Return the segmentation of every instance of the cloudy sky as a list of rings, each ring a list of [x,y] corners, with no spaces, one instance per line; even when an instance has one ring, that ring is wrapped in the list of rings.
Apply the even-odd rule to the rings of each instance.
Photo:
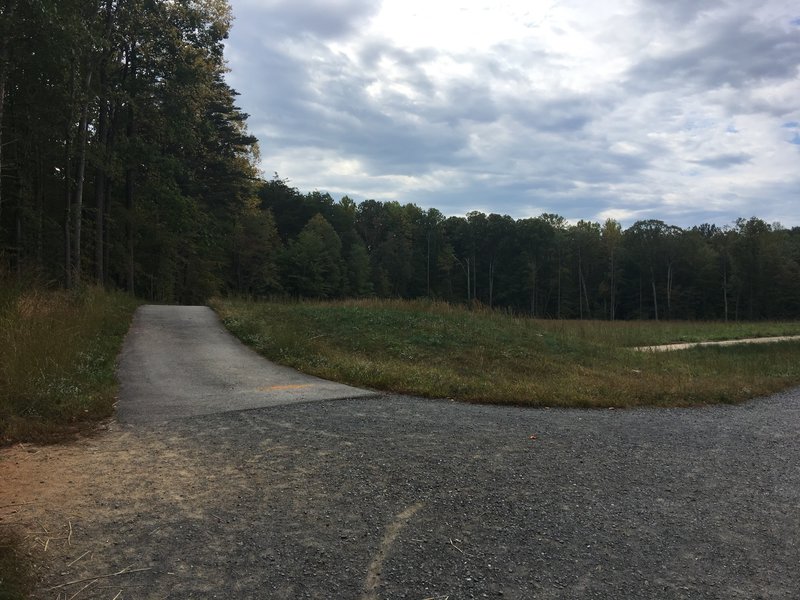
[[[473,209],[521,218],[552,211],[573,220],[616,218],[626,226],[639,219],[656,218],[684,227],[709,222],[725,225],[740,217],[756,216],[788,226],[800,225],[800,5],[794,0],[457,0],[231,0],[235,21],[227,49],[231,85],[241,93],[240,106],[251,115],[248,126],[259,139],[265,176],[277,173],[305,193],[317,189],[338,198],[397,200],[459,216]]]

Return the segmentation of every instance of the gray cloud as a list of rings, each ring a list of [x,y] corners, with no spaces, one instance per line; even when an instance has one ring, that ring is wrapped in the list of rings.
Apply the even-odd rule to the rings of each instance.
[[[703,159],[690,161],[690,162],[715,169],[725,169],[732,166],[741,165],[750,162],[753,157],[743,153],[737,154],[724,154]]]
[[[717,22],[705,24],[698,28],[691,47],[685,48],[676,45],[672,51],[660,56],[645,58],[633,67],[628,74],[629,81],[634,88],[642,89],[665,88],[670,86],[691,84],[702,89],[730,86],[734,88],[740,88],[770,79],[782,79],[794,77],[800,64],[800,29],[788,30],[777,25],[764,24],[749,16],[737,14]]]
[[[337,39],[357,31],[359,27],[379,9],[380,4],[371,0],[274,0],[268,3],[261,3],[256,0],[252,5],[236,3],[236,15],[239,23],[251,15],[258,15],[258,25],[264,30],[288,36],[310,36],[322,39]],[[265,4],[268,10],[263,9]]]
[[[767,210],[766,193],[795,198],[800,191],[798,174],[786,175],[780,186],[768,184],[772,174],[759,175],[759,153],[766,136],[746,137],[769,121],[775,129],[800,121],[794,88],[800,62],[800,31],[734,11],[721,2],[646,0],[628,22],[628,27],[674,29],[675,41],[626,57],[633,64],[618,78],[575,89],[563,84],[560,72],[572,63],[536,40],[502,42],[479,52],[399,46],[369,30],[369,20],[380,5],[368,1],[342,0],[334,10],[328,2],[262,4],[253,0],[232,0],[237,20],[229,48],[231,85],[242,92],[241,103],[261,141],[264,171],[271,173],[280,162],[282,173],[305,190],[314,188],[356,198],[397,199],[459,215],[473,209],[523,216],[555,211],[571,219],[599,219],[610,212],[635,218],[664,218],[680,224],[733,220],[749,202],[768,219],[786,220],[788,201],[774,199],[775,210]],[[720,176],[712,188],[701,179],[727,169],[744,177],[723,189]],[[442,79],[433,67],[443,61],[461,67]],[[798,149],[786,142],[799,135],[788,126],[780,137],[788,152]],[[615,31],[596,36],[605,45],[613,44]],[[737,139],[719,137],[727,129]],[[355,165],[340,171],[339,162]]]
[[[685,26],[694,22],[701,16],[725,6],[724,2],[720,0],[646,0],[643,4],[643,12],[648,16],[648,20],[665,21],[671,26]]]

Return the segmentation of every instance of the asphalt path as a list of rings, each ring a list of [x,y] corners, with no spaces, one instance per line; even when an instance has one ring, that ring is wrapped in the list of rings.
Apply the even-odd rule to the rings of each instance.
[[[42,583],[37,597],[71,596],[96,574],[114,575],[94,582],[78,598],[286,598],[352,599],[593,598],[797,598],[800,587],[800,394],[798,390],[741,405],[678,409],[587,410],[496,407],[383,395],[323,383],[270,365],[230,339],[207,309],[143,307],[138,314],[121,359],[120,429],[93,443],[80,467],[92,487],[69,521],[70,545]]]
[[[280,405],[299,402],[370,396],[374,393],[309,376],[264,360],[227,332],[211,308],[200,306],[168,306],[151,305],[138,308],[120,356],[118,374],[121,385],[121,401],[118,405],[118,419],[125,423],[156,422],[175,418]]]

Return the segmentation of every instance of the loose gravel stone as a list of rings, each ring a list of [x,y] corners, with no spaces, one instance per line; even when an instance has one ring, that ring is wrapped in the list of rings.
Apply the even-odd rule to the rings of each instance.
[[[195,417],[159,424],[126,426],[122,433],[142,448],[140,460],[150,460],[180,478],[180,498],[169,485],[163,498],[158,495],[159,482],[133,465],[117,465],[119,479],[101,483],[100,495],[118,507],[79,522],[83,538],[114,541],[103,549],[95,569],[113,571],[130,564],[152,568],[112,582],[129,597],[156,598],[608,598],[795,598],[800,585],[800,509],[799,390],[742,405],[684,409],[642,409],[609,411],[545,410],[469,405],[396,396],[301,404]],[[43,588],[58,584],[63,568],[55,565]],[[97,586],[81,596],[103,598],[110,588]],[[138,494],[126,494],[126,486],[139,485]]]

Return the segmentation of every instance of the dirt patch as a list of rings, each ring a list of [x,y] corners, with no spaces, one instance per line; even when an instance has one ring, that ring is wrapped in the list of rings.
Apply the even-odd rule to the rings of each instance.
[[[203,507],[213,498],[215,503],[225,497],[225,489],[213,484],[220,479],[235,477],[233,472],[206,473],[177,440],[110,424],[103,433],[65,445],[37,446],[20,444],[0,451],[0,527],[13,528],[22,539],[22,549],[30,557],[36,576],[42,580],[37,597],[70,597],[85,586],[97,589],[99,594],[122,592],[130,583],[122,581],[151,569],[154,565],[134,548],[120,552],[120,546],[131,530],[137,529],[147,537],[156,537],[167,520],[177,515],[185,519],[206,519]]]

